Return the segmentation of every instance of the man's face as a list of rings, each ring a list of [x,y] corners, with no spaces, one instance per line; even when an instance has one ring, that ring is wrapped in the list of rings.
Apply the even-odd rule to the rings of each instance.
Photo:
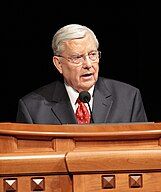
[[[88,54],[93,53],[93,51],[97,51],[95,43],[93,39],[88,35],[84,37],[85,38],[66,41],[64,44],[64,50],[61,55],[62,57],[53,56],[53,60],[55,64],[55,65],[61,74],[63,75],[66,82],[69,85],[79,92],[84,91],[88,91],[96,82],[98,78],[99,67],[98,62],[99,64],[99,58],[93,61],[89,59]],[[84,59],[82,63],[83,64],[74,64],[70,58],[80,58],[82,55]]]

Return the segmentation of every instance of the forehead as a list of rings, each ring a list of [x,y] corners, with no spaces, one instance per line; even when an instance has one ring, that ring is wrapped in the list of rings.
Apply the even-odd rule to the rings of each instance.
[[[96,44],[94,40],[91,36],[92,35],[87,34],[84,38],[78,39],[69,40],[64,42],[65,53],[66,52],[72,52],[81,53],[88,52],[92,50],[96,50]]]

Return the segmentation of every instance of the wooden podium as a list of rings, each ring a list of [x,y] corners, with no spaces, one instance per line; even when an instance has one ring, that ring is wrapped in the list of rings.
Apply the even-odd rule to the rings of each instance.
[[[73,125],[46,125],[10,123],[0,123],[0,192],[32,192],[36,191],[53,192],[136,192],[161,192],[161,123],[151,123],[107,124]]]

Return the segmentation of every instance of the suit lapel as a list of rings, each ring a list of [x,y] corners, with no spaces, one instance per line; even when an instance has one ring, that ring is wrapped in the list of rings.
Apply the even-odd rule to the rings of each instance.
[[[76,121],[74,113],[71,105],[70,102],[66,102],[66,103],[62,101],[62,102],[55,103],[52,108],[52,110],[54,114],[57,118],[61,124],[72,124],[76,123]]]
[[[70,100],[68,96],[67,92],[63,83],[59,82],[58,82],[56,86],[55,91],[53,95],[52,104],[52,111],[61,124],[72,124],[76,123],[76,121],[73,109],[71,105]]]
[[[94,120],[94,123],[106,123],[110,110],[112,106],[113,101],[112,96],[110,92],[107,88],[102,79],[99,79],[97,83],[96,84],[94,92],[93,109],[92,111]]]

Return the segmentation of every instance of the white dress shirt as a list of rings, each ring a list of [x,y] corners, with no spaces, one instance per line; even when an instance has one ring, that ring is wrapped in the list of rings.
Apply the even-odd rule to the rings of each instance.
[[[68,95],[70,99],[70,101],[72,105],[74,112],[75,113],[78,106],[77,102],[76,102],[79,96],[79,92],[78,92],[70,86],[69,85],[65,83],[65,85]],[[91,97],[91,99],[89,103],[91,109],[92,111],[93,101],[93,97],[94,85],[87,91],[90,93]],[[87,103],[84,104],[87,106],[87,107],[90,113],[90,111]]]

